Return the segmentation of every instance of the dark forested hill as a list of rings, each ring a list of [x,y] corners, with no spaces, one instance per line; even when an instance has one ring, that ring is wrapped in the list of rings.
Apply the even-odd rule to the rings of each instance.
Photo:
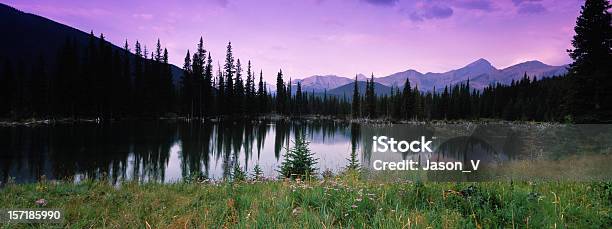
[[[86,47],[89,40],[89,34],[79,30],[34,14],[25,13],[4,4],[0,4],[0,35],[0,61],[10,60],[14,65],[18,62],[23,62],[27,68],[29,64],[33,63],[42,56],[49,67],[54,67],[57,60],[58,51],[66,42],[67,39],[73,39],[79,47]],[[175,82],[182,74],[181,69],[175,66],[171,67]],[[112,45],[113,50],[120,49],[118,46]]]

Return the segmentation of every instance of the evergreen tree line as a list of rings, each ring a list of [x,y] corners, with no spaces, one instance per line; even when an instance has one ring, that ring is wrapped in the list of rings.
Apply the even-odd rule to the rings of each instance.
[[[469,80],[464,83],[457,84],[451,87],[447,86],[442,91],[423,92],[418,89],[418,84],[413,87],[407,79],[402,89],[394,87],[390,95],[375,96],[373,78],[366,82],[366,91],[363,99],[360,95],[358,87],[354,88],[351,114],[352,118],[382,118],[396,120],[449,120],[464,119],[468,120],[488,118],[493,119],[551,121],[562,121],[565,113],[564,102],[561,96],[566,90],[565,86],[568,80],[564,77],[557,77],[543,78],[538,80],[529,78],[526,74],[520,81],[514,81],[509,85],[497,84],[488,86],[481,91],[471,88]]]
[[[214,76],[213,61],[210,52],[205,51],[202,38],[201,37],[193,56],[188,49],[184,62],[183,69],[183,75],[180,80],[178,93],[180,99],[178,113],[189,118],[204,118],[220,116],[247,116],[265,114],[272,112],[274,96],[268,92],[268,88],[267,84],[263,79],[263,72],[256,73],[250,60],[247,62],[246,66],[238,59],[233,56],[232,44],[228,42],[226,54],[223,66],[218,63],[216,76]]]
[[[59,51],[56,73],[46,73],[44,60],[40,59],[29,75],[22,66],[15,69],[7,62],[3,69],[2,85],[9,87],[2,90],[7,106],[2,106],[2,117],[101,117],[106,118],[132,116],[146,116],[157,117],[170,113],[192,118],[235,115],[248,116],[275,113],[288,116],[319,115],[347,118],[377,118],[397,120],[466,119],[490,118],[494,119],[556,121],[562,120],[565,113],[562,94],[566,94],[568,80],[563,77],[557,77],[532,80],[526,74],[520,81],[505,85],[499,84],[487,86],[483,91],[471,89],[469,82],[446,87],[441,91],[422,92],[407,80],[402,89],[393,87],[391,95],[376,96],[373,74],[367,81],[364,96],[360,94],[356,78],[352,97],[329,95],[325,92],[321,93],[303,91],[300,82],[293,84],[290,79],[285,82],[282,70],[277,73],[276,93],[270,93],[260,69],[258,79],[250,60],[244,71],[240,59],[234,59],[231,43],[228,43],[224,66],[218,64],[217,75],[213,76],[213,63],[211,55],[205,48],[201,37],[193,55],[188,49],[184,62],[182,76],[175,86],[168,61],[168,52],[157,42],[155,50],[151,53],[137,41],[135,45],[134,57],[130,59],[130,52],[127,42],[122,50],[112,50],[110,44],[101,35],[99,41],[91,36],[90,42],[85,50],[79,50],[74,40],[67,40],[65,46]]]
[[[565,118],[566,112],[562,95],[566,93],[568,80],[561,76],[543,78],[538,80],[525,74],[520,81],[512,81],[509,85],[499,84],[490,85],[481,90],[471,89],[469,81],[451,86],[447,86],[441,91],[421,92],[416,84],[413,88],[407,79],[402,89],[395,87],[390,95],[376,95],[373,74],[366,82],[365,93],[361,96],[356,78],[352,97],[340,96],[330,96],[326,94],[308,93],[301,91],[301,83],[297,83],[295,93],[289,94],[292,89],[290,81],[284,83],[281,70],[277,76],[277,95],[271,99],[276,103],[272,110],[285,115],[326,115],[338,117],[402,120],[434,120],[479,119],[483,118],[513,120],[561,121]]]
[[[345,116],[350,110],[350,99],[345,96],[343,97],[328,95],[326,91],[322,93],[308,92],[302,90],[301,82],[297,82],[295,85],[296,89],[294,94],[293,92],[291,78],[286,83],[283,79],[283,74],[281,69],[277,74],[276,89],[276,93],[274,97],[272,97],[272,111],[284,115],[292,116],[313,115],[336,116]]]
[[[0,78],[0,100],[0,117],[19,118],[27,117],[44,118],[52,117],[57,118],[64,118],[69,117],[76,118],[91,117],[110,118],[136,115],[159,116],[174,109],[174,98],[175,92],[171,70],[168,61],[168,53],[166,49],[162,49],[159,40],[154,51],[149,54],[146,48],[142,49],[140,43],[136,42],[133,58],[126,41],[124,49],[113,49],[112,45],[106,41],[103,35],[96,39],[92,31],[87,45],[83,48],[73,39],[67,39],[58,52],[57,57],[53,62],[46,62],[41,56],[31,68],[31,72],[27,70],[25,62],[21,60],[14,64],[7,60],[2,67]],[[47,63],[54,63],[53,68],[49,68]]]
[[[495,119],[553,121],[570,120],[581,122],[612,122],[612,94],[609,90],[612,85],[612,31],[609,1],[605,0],[587,0],[577,20],[572,44],[575,48],[568,51],[573,61],[566,77],[553,77],[536,80],[526,74],[522,79],[507,85],[497,84],[489,86],[480,91],[472,89],[469,81],[429,92],[422,92],[407,80],[401,90],[394,87],[390,95],[376,96],[374,76],[367,80],[364,96],[360,94],[356,79],[352,97],[342,96],[329,96],[326,91],[322,93],[306,92],[298,81],[294,92],[291,79],[284,81],[282,69],[277,73],[276,93],[269,92],[261,70],[258,77],[251,62],[244,63],[234,57],[231,41],[227,46],[224,64],[217,63],[217,73],[214,77],[212,54],[206,50],[201,37],[193,55],[188,50],[184,62],[182,76],[175,86],[166,48],[162,49],[159,39],[151,54],[136,41],[133,55],[126,43],[123,49],[114,48],[101,35],[98,40],[91,32],[87,47],[80,47],[74,39],[68,39],[59,51],[53,68],[49,68],[43,58],[28,63],[31,70],[26,70],[24,60],[13,63],[6,61],[0,70],[0,117],[16,118],[33,117],[95,117],[108,118],[132,116],[146,116],[157,117],[175,114],[191,118],[202,118],[218,116],[248,116],[273,113],[289,116],[318,115],[359,118],[384,118],[397,120],[462,119],[491,118]]]

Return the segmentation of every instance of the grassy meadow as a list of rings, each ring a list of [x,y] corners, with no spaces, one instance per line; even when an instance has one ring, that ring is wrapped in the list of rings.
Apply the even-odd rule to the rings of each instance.
[[[612,184],[599,182],[576,183],[572,182],[493,182],[479,183],[387,182],[381,183],[360,178],[357,173],[349,173],[321,180],[305,181],[256,181],[205,183],[193,182],[182,182],[171,184],[125,182],[119,185],[113,185],[103,181],[86,181],[76,184],[72,183],[43,181],[31,184],[6,184],[0,191],[0,207],[5,208],[37,208],[35,201],[42,198],[47,201],[45,208],[59,208],[65,211],[65,220],[63,224],[3,224],[0,228],[46,228],[50,227],[75,228],[294,228],[523,228],[612,228]]]

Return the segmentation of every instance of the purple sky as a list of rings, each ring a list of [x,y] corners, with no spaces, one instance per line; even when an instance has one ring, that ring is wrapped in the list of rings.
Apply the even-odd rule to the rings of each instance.
[[[127,38],[131,47],[137,38],[151,50],[158,36],[170,52],[170,61],[181,67],[187,48],[193,51],[199,37],[203,36],[206,49],[212,51],[214,62],[223,61],[227,42],[232,41],[235,55],[244,63],[251,59],[256,70],[263,69],[265,79],[272,80],[280,67],[287,76],[301,78],[316,74],[334,74],[351,77],[358,73],[373,73],[379,77],[411,68],[424,72],[441,72],[460,67],[481,57],[490,60],[494,66],[501,68],[525,61],[537,59],[552,65],[568,64],[570,60],[565,50],[569,48],[575,20],[584,1],[580,0],[323,0],[214,0],[124,1],[22,0],[0,0],[5,3],[26,12],[34,13],[85,31],[94,30],[95,34],[104,33],[108,40],[121,46]]]

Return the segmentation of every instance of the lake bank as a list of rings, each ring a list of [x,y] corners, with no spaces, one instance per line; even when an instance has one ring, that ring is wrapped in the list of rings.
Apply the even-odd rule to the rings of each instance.
[[[341,227],[397,228],[401,227],[490,228],[512,227],[523,228],[567,227],[572,228],[604,228],[612,226],[612,187],[610,183],[592,182],[513,182],[459,183],[415,182],[389,183],[362,180],[350,174],[323,180],[307,182],[285,181],[271,181],[234,183],[224,182],[208,184],[192,183],[181,183],[168,184],[127,182],[117,186],[103,181],[85,181],[78,184],[59,182],[41,182],[29,184],[8,184],[0,190],[0,206],[16,208],[37,208],[36,200],[45,199],[46,208],[63,208],[66,217],[62,227],[83,228],[143,228],[149,225],[153,228],[234,227],[301,227],[318,228]],[[4,225],[4,226],[33,227],[38,225]]]
[[[554,122],[522,121],[509,121],[497,119],[485,119],[463,120],[464,119],[442,120],[433,119],[431,120],[397,120],[386,118],[378,118],[374,119],[364,118],[359,118],[355,119],[347,117],[340,117],[320,115],[288,116],[273,114],[268,115],[250,116],[234,116],[222,117],[222,116],[203,118],[192,118],[180,116],[171,116],[154,118],[150,117],[146,118],[126,117],[122,118],[104,119],[97,117],[67,118],[46,118],[0,119],[0,127],[29,126],[34,126],[60,124],[97,123],[111,123],[121,121],[148,121],[152,120],[169,121],[173,121],[215,123],[226,121],[281,121],[304,120],[316,121],[319,120],[327,121],[346,122],[364,124],[459,124],[463,123],[486,124],[496,123],[497,124],[535,124],[562,125],[562,123]]]

